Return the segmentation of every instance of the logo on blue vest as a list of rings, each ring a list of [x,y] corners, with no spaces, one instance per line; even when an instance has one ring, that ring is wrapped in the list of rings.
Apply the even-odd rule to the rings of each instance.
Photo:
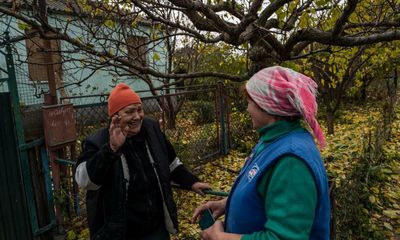
[[[256,162],[248,172],[248,175],[247,176],[249,181],[251,181],[257,173],[259,171],[259,167]]]

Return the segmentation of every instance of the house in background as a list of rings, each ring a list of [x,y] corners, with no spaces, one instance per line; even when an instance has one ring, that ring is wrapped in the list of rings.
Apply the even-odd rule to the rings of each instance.
[[[58,98],[67,97],[107,94],[117,82],[124,82],[140,93],[142,97],[150,95],[149,92],[140,92],[150,89],[147,83],[133,74],[132,69],[116,68],[107,64],[106,60],[99,59],[84,52],[79,51],[67,42],[58,40],[50,40],[52,52],[43,51],[45,41],[31,30],[21,21],[7,15],[0,15],[0,37],[7,31],[11,38],[26,35],[31,37],[12,44],[20,102],[22,106],[41,105],[44,100],[43,95],[49,91],[47,69],[49,64],[53,65],[54,75]],[[82,21],[71,8],[67,1],[59,0],[49,0],[48,5],[48,20],[50,24],[65,32],[73,38],[90,45],[96,50],[112,52],[143,66],[147,66],[162,72],[166,71],[168,55],[163,41],[151,41],[154,35],[154,24],[140,19],[137,24],[124,27],[120,26],[118,20],[102,22],[99,18],[100,27],[96,29],[99,39],[95,40],[89,29],[94,29],[98,26],[88,26],[89,23]],[[69,100],[76,105],[91,104],[100,101],[98,96]],[[12,0],[0,0],[0,7],[12,8]],[[0,52],[0,68],[6,69],[5,57]],[[29,6],[20,6],[20,10],[26,15],[33,14],[28,12]],[[9,90],[6,82],[1,82],[0,92]],[[155,79],[151,79],[153,85],[158,87],[162,82]],[[5,73],[0,73],[0,78],[6,77]],[[2,36],[0,42],[4,40]]]
[[[13,54],[17,85],[26,140],[32,140],[43,135],[42,113],[41,109],[44,102],[44,95],[49,92],[49,78],[47,73],[49,64],[53,67],[55,83],[57,88],[57,99],[68,98],[63,103],[68,102],[73,103],[76,108],[76,114],[77,122],[82,125],[107,121],[107,109],[103,102],[107,100],[105,96],[100,97],[99,95],[107,95],[118,82],[125,82],[138,92],[141,97],[150,96],[149,85],[131,69],[123,66],[118,68],[109,64],[106,59],[102,59],[78,50],[68,42],[60,40],[50,40],[51,52],[44,51],[45,42],[47,42],[20,20],[0,13],[0,79],[8,77],[2,70],[7,69],[5,55],[5,32],[7,31],[11,38],[26,36],[30,37],[16,42],[11,43]],[[98,17],[89,21],[79,15],[79,10],[72,11],[68,2],[73,0],[47,0],[49,24],[68,34],[72,38],[89,45],[95,50],[112,52],[120,57],[139,65],[149,67],[161,72],[167,71],[167,63],[168,55],[164,41],[156,40],[158,35],[162,35],[157,24],[141,19],[129,24],[129,26],[121,26],[128,20],[123,18],[105,21]],[[145,101],[145,110],[148,111],[150,105],[152,111],[161,111],[156,100]],[[33,13],[29,6],[20,6],[17,13],[28,17]],[[13,8],[12,0],[0,0],[0,8]],[[0,80],[0,92],[9,92],[7,82]],[[151,83],[156,87],[162,84],[161,80],[150,78]]]

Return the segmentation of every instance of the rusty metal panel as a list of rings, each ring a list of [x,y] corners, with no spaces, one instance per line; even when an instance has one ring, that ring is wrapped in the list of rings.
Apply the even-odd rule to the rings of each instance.
[[[72,104],[60,104],[62,105],[57,105],[43,106],[43,120],[46,144],[50,147],[55,147],[76,141],[76,125],[75,112]]]
[[[43,121],[42,105],[29,105],[31,106],[27,106],[21,107],[21,112],[23,124],[25,140],[26,142],[40,138],[44,138]]]

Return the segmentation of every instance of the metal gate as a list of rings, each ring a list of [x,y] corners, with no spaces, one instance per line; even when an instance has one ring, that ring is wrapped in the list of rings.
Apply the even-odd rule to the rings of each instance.
[[[10,97],[10,93],[0,93],[0,161],[0,229],[0,239],[32,239],[31,234],[28,209],[26,204],[20,163],[18,155],[18,147],[15,128],[12,111]]]
[[[0,46],[1,47],[5,46],[5,52],[0,49],[0,56],[4,56],[6,60],[6,69],[1,69],[8,77],[0,79],[0,81],[7,83],[8,92],[4,93],[0,93],[0,121],[1,125],[0,146],[0,187],[1,196],[0,213],[0,239],[11,239],[22,240],[34,238],[44,240],[53,239],[53,235],[51,231],[56,225],[54,217],[52,187],[48,159],[43,138],[35,139],[26,143],[22,119],[12,51],[9,39],[8,32],[5,32],[5,41]]]

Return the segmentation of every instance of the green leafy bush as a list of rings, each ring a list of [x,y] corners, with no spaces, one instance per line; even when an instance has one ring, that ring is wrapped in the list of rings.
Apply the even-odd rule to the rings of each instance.
[[[196,124],[201,124],[210,123],[214,121],[216,116],[215,109],[213,102],[207,101],[191,101],[193,102],[189,102],[187,108],[191,110]]]
[[[255,130],[253,130],[251,120],[249,114],[245,111],[243,111],[243,106],[237,105],[237,103],[232,103],[231,109],[230,120],[230,130],[231,148],[235,149],[241,152],[249,153],[254,146],[258,139],[258,136]],[[241,104],[242,105],[245,103]]]

